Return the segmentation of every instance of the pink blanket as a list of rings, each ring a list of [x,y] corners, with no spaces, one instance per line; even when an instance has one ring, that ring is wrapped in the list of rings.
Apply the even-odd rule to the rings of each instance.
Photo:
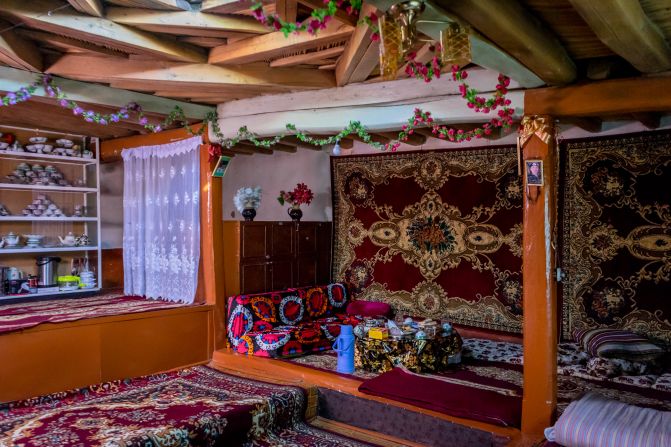
[[[0,304],[0,334],[30,328],[43,323],[50,323],[69,322],[84,319],[123,314],[143,312],[186,306],[184,304],[150,299],[134,296],[125,296],[118,294],[107,294],[90,297],[82,298],[47,300],[40,300],[11,304]]]

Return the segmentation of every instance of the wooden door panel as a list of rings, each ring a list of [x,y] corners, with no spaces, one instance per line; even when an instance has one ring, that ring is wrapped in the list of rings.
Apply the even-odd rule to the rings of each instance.
[[[241,230],[241,258],[264,258],[270,255],[270,235],[268,229],[270,225],[258,223],[243,223]]]
[[[317,223],[301,223],[298,225],[297,238],[297,253],[300,257],[302,255],[315,253],[317,250],[318,237],[317,236]]]
[[[291,258],[294,254],[294,225],[291,223],[277,222],[272,225],[272,245],[271,256],[274,258]]]
[[[283,290],[288,288],[295,287],[293,279],[294,262],[290,258],[289,260],[276,260],[271,263],[269,267],[269,291]]]
[[[315,257],[299,257],[296,262],[297,268],[296,283],[296,287],[303,287],[317,285],[317,263]]]
[[[268,266],[264,260],[263,262],[246,264],[241,265],[240,293],[242,294],[262,292],[268,291],[267,270]]]

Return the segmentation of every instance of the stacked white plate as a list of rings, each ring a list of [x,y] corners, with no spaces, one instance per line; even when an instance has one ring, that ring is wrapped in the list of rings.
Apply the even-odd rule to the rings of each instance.
[[[96,286],[96,280],[94,272],[90,271],[84,271],[80,273],[80,277],[81,287],[85,289],[95,288]]]

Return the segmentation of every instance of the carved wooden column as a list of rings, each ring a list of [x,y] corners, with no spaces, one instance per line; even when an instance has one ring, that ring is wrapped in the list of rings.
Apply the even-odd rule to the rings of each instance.
[[[212,177],[212,173],[217,160],[211,163],[209,159],[209,143],[201,145],[200,154],[200,178],[201,242],[201,259],[203,275],[203,290],[205,298],[205,302],[216,306],[214,314],[214,350],[225,346],[225,302],[223,260],[223,236],[222,193],[221,179]]]
[[[554,125],[550,116],[524,116],[519,141],[523,155],[522,172],[524,180],[523,235],[523,300],[524,392],[522,414],[522,432],[526,434],[541,434],[544,428],[550,426],[556,405],[557,355],[557,291],[555,277],[556,191],[556,181]],[[534,159],[542,162],[542,167],[537,164],[531,167]],[[536,187],[530,183],[543,183]],[[537,167],[541,175],[537,175]]]

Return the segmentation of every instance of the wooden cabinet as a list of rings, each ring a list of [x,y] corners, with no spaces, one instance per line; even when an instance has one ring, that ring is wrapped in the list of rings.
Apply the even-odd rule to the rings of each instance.
[[[227,296],[245,293],[261,292],[329,283],[331,272],[331,238],[332,224],[328,222],[255,222],[225,221],[223,226],[224,234],[225,292]]]

